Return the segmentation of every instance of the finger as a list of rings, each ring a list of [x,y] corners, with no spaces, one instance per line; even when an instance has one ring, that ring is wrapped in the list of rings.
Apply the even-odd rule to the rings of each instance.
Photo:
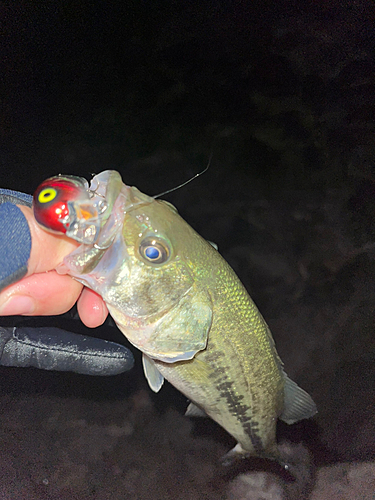
[[[80,295],[82,289],[82,285],[67,275],[58,275],[55,270],[47,273],[43,273],[25,277],[15,284],[8,287],[0,294],[0,315],[57,315],[67,312],[75,303]]]
[[[35,219],[31,210],[27,207],[20,207],[28,221],[32,237],[32,247],[31,254],[28,265],[28,272],[39,273],[54,268],[63,261],[64,257],[75,249],[80,244],[62,235],[57,235],[48,232],[41,228]],[[89,327],[96,327],[101,325],[105,320],[108,314],[108,310],[100,296],[86,287],[79,298],[77,305],[78,311],[81,319],[84,324]]]
[[[88,327],[93,328],[99,326],[103,324],[108,315],[108,310],[105,304],[100,296],[93,291],[87,288],[84,288],[81,295],[78,300],[77,305],[78,312],[81,319],[84,324]]]
[[[25,206],[18,206],[27,220],[30,229],[32,242],[31,253],[28,262],[28,276],[33,274],[40,273],[54,269],[63,261],[64,257],[76,249],[79,243],[63,235],[51,233],[45,230],[38,224],[33,215],[32,208]]]

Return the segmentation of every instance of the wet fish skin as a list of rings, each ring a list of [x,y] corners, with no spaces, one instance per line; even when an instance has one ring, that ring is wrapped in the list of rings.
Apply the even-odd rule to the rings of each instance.
[[[205,413],[218,423],[237,440],[238,444],[228,455],[228,459],[253,455],[280,460],[276,442],[276,422],[278,417],[289,423],[312,416],[317,411],[311,397],[286,376],[268,326],[236,274],[216,250],[183,220],[171,204],[146,196],[135,188],[123,185],[117,203],[111,203],[112,211],[118,210],[117,219],[122,219],[122,229],[117,232],[110,246],[83,245],[64,260],[61,272],[67,272],[102,295],[115,322],[129,341],[142,351],[145,374],[151,388],[156,392],[160,389],[165,378],[192,401],[187,414]],[[145,251],[153,242],[163,249],[165,260],[155,263],[145,257]],[[111,195],[111,185],[116,184],[116,194],[119,189],[118,178],[110,170],[99,175],[103,185],[107,183],[105,195]]]

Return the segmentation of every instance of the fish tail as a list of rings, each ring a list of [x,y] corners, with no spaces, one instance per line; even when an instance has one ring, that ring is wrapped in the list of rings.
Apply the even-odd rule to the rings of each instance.
[[[221,458],[220,462],[224,467],[228,467],[230,466],[235,462],[242,459],[245,459],[251,456],[251,453],[245,451],[239,443],[237,443],[236,446],[227,453]]]
[[[228,467],[232,465],[236,462],[240,460],[246,459],[254,455],[254,454],[243,449],[239,442],[236,446],[223,456],[220,461],[221,465],[225,467]],[[277,449],[272,455],[265,453],[260,455],[256,454],[255,456],[273,461],[278,463],[285,471],[290,472],[290,465],[282,459],[280,454]]]

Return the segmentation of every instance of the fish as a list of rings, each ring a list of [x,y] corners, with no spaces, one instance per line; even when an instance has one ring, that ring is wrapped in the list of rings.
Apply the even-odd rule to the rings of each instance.
[[[35,218],[44,229],[67,236],[79,242],[78,248],[65,257],[56,272],[68,274],[102,296],[115,323],[131,344],[141,351],[145,377],[154,393],[160,390],[166,379],[190,400],[186,416],[209,416],[234,437],[238,444],[223,457],[223,464],[229,464],[236,459],[256,456],[282,462],[277,445],[276,424],[278,418],[289,424],[314,416],[318,409],[310,396],[287,376],[268,325],[238,277],[216,248],[197,233],[178,213],[177,209],[170,203],[142,193],[135,187],[125,185],[118,171],[108,170],[93,177],[90,186],[86,179],[73,176],[55,176],[43,182],[34,193],[33,208]]]

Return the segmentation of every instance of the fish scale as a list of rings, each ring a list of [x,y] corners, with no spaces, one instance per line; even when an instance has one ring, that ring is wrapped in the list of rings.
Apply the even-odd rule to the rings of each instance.
[[[60,207],[64,206],[64,219],[61,223],[61,232],[82,243],[57,269],[59,273],[68,273],[101,295],[118,327],[132,344],[142,351],[145,374],[152,390],[159,392],[165,378],[192,401],[186,415],[206,414],[212,418],[237,440],[237,446],[226,455],[226,462],[238,457],[259,456],[281,461],[276,444],[276,422],[278,417],[289,423],[315,415],[316,407],[310,396],[286,376],[269,328],[246,290],[232,269],[214,248],[186,223],[171,204],[147,196],[134,187],[125,186],[116,171],[105,171],[93,178],[90,188],[84,179],[69,177],[52,178],[41,184],[34,196],[34,213],[37,220],[47,229],[59,227],[58,215]],[[64,190],[69,183],[74,183],[73,188]]]

